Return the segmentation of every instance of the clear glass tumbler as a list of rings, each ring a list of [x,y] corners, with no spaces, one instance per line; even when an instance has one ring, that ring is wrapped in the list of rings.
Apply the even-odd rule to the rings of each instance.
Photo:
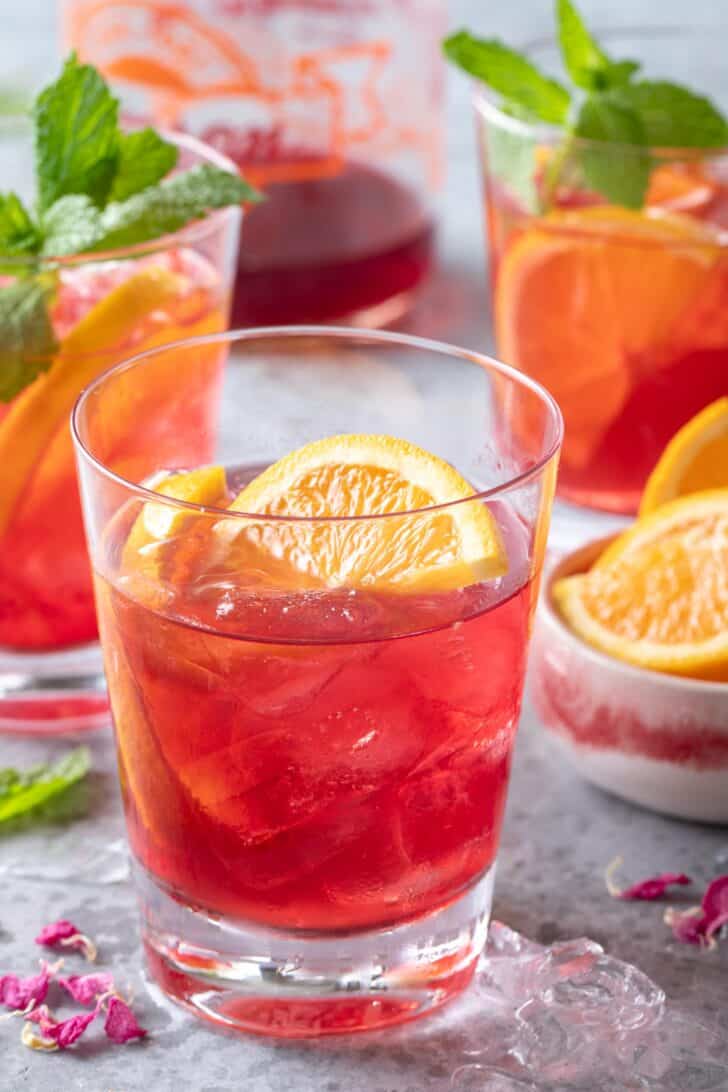
[[[90,384],[76,406],[73,423],[130,842],[141,904],[143,938],[152,972],[170,996],[219,1024],[289,1037],[359,1030],[411,1019],[447,1001],[468,983],[485,940],[499,837],[561,437],[560,413],[549,396],[530,380],[487,358],[442,344],[396,335],[319,328],[277,328],[198,339],[137,357]],[[310,517],[229,509],[228,502],[267,466],[305,443],[341,434],[389,435],[418,444],[458,469],[475,490],[472,496],[404,511],[388,503],[366,517]],[[193,469],[188,478],[132,476],[107,441],[105,423],[128,389],[157,390],[159,375],[194,373],[221,345],[232,350],[225,372],[220,418],[186,450],[155,452],[142,419],[125,418],[124,451],[139,453],[145,474]],[[505,574],[479,580],[467,566],[447,587],[416,581],[393,591],[371,583],[391,551],[477,526],[484,518],[497,527],[507,562]],[[189,437],[185,402],[160,403],[170,432]],[[319,574],[331,562],[342,576],[327,582]],[[217,465],[200,468],[200,444]]]
[[[62,0],[64,43],[105,72],[131,113],[196,135],[235,161],[250,181],[264,190],[268,200],[252,209],[243,224],[233,316],[235,326],[339,320],[379,326],[400,316],[408,307],[433,262],[433,199],[441,174],[443,64],[439,47],[445,23],[445,0],[341,0],[259,3],[183,0],[172,5],[158,0]]]
[[[563,410],[565,429],[558,494],[574,505],[624,515],[635,513],[647,478],[672,435],[693,415],[728,391],[728,149],[654,149],[566,138],[560,128],[527,124],[506,113],[484,89],[476,89],[475,108],[481,148],[489,242],[493,316],[498,356],[547,386]],[[720,33],[664,27],[650,31],[620,31],[602,36],[610,52],[642,61],[646,78],[668,77],[709,94],[725,108],[728,102],[724,39]],[[618,173],[648,184],[641,208],[627,208],[611,202],[598,190],[597,181]],[[548,71],[558,72],[556,43],[542,42],[532,49],[533,58]],[[608,533],[613,521],[595,518],[592,530]]]
[[[90,575],[69,428],[69,416],[80,390],[102,371],[138,351],[186,336],[222,331],[227,327],[241,210],[232,207],[155,242],[90,256],[3,259],[1,282],[5,291],[15,285],[25,294],[42,294],[48,305],[38,309],[38,345],[47,340],[44,324],[48,315],[56,345],[36,377],[18,393],[4,387],[10,399],[0,405],[0,731],[44,733],[91,728],[109,721]],[[202,373],[194,377],[190,388],[156,374],[157,387],[141,388],[108,419],[108,443],[114,438],[121,459],[131,411],[156,455],[176,442],[205,459],[202,424],[215,403],[215,383],[205,392],[197,386]],[[4,184],[32,201],[32,138],[27,123],[13,119],[0,128]],[[180,148],[180,168],[207,161],[234,170],[232,164],[191,137],[168,135]],[[165,434],[163,403],[187,397],[190,406],[184,437]],[[133,473],[138,450],[128,455],[127,472]]]

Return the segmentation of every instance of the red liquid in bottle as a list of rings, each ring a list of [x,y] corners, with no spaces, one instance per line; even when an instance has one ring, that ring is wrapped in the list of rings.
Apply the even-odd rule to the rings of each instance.
[[[266,201],[248,211],[243,224],[232,321],[239,326],[325,321],[353,316],[411,293],[427,274],[433,259],[434,225],[415,192],[388,175],[372,167],[350,163],[334,176],[273,183],[265,187]],[[391,321],[407,308],[407,300],[387,311],[385,321]]]

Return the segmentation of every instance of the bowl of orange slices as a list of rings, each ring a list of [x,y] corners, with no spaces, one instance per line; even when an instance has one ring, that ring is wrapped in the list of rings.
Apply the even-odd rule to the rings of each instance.
[[[572,765],[588,780],[635,803],[676,817],[728,824],[728,396],[706,407],[672,438],[647,483],[637,520],[621,534],[592,543],[559,559],[547,577],[532,653],[532,697],[545,726]]]

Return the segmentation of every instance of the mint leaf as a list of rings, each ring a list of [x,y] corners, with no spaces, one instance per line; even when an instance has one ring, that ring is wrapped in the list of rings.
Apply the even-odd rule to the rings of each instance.
[[[72,254],[82,254],[90,249],[102,233],[101,214],[89,196],[77,194],[70,194],[58,199],[43,216],[42,225],[44,236],[41,251],[41,255],[57,257]]]
[[[577,86],[589,90],[595,89],[594,78],[596,74],[608,69],[611,64],[610,58],[600,47],[588,31],[581,17],[570,0],[556,0],[556,15],[559,42],[565,67],[570,77]]]
[[[29,214],[16,194],[11,192],[4,195],[0,193],[0,255],[11,256],[34,253],[37,249],[38,241],[38,235],[37,230]]]
[[[560,48],[566,70],[575,85],[587,91],[603,91],[625,84],[640,67],[639,63],[631,60],[614,62],[592,36],[571,0],[556,0],[556,16]]]
[[[648,185],[651,165],[649,153],[645,145],[645,131],[638,114],[627,106],[604,95],[592,95],[582,103],[575,128],[575,135],[595,143],[579,148],[578,153],[585,179],[589,187],[600,193],[610,201],[631,208],[641,208]],[[630,147],[614,147],[615,144]]]
[[[0,403],[9,401],[51,364],[57,345],[49,316],[48,307],[54,288],[54,281],[49,277],[37,277],[30,279],[17,280],[0,288]]]
[[[260,199],[260,195],[239,176],[209,164],[202,164],[180,173],[121,202],[112,202],[101,213],[102,234],[94,245],[93,250],[123,247],[155,239],[178,230],[213,209]]]
[[[146,128],[141,130],[119,134],[118,161],[115,175],[108,200],[121,201],[161,181],[176,165],[178,157],[178,150],[176,146],[166,141],[151,128]]]
[[[68,753],[53,765],[40,765],[26,771],[20,771],[10,768],[0,770],[0,833],[7,833],[16,828],[21,820],[24,826],[31,822],[56,820],[69,817],[78,807],[81,802],[77,791],[82,785],[91,767],[90,754],[87,747],[80,747]]]
[[[538,119],[551,124],[562,124],[566,121],[570,104],[569,92],[556,81],[542,74],[536,66],[524,56],[494,39],[479,39],[463,30],[449,36],[442,45],[447,57],[470,74],[481,80],[506,99],[508,103],[515,104],[528,110]]]
[[[696,147],[701,148],[718,148],[728,146],[728,122],[713,103],[708,98],[694,93],[680,85],[665,81],[640,81],[621,87],[617,93],[619,101],[639,115],[647,142],[651,147],[666,148]]]
[[[632,76],[640,70],[641,66],[639,62],[632,60],[625,60],[617,62],[611,62],[609,67],[605,74],[604,85],[610,88],[617,88],[626,84],[630,81]]]
[[[106,202],[116,169],[118,152],[118,102],[98,72],[92,66],[79,64],[73,53],[66,62],[61,76],[38,96],[33,111],[35,123],[35,159],[39,209],[42,214],[61,197],[67,194],[86,194],[99,206]]]

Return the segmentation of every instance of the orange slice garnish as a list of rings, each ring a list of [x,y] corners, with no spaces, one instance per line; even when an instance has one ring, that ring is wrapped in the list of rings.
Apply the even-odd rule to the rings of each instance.
[[[561,579],[553,587],[554,600],[570,629],[596,648],[628,663],[668,673],[706,679],[728,679],[728,488],[693,494],[676,500],[640,519],[605,550],[590,572]]]
[[[502,259],[495,286],[495,322],[500,357],[547,386],[558,400],[565,418],[564,464],[573,467],[586,466],[606,431],[622,409],[638,374],[641,354],[649,352],[652,360],[670,344],[671,332],[704,291],[720,253],[711,229],[689,217],[652,210],[640,212],[609,206],[598,206],[572,210],[557,210],[537,220],[516,238]]]
[[[137,598],[150,605],[162,605],[167,598],[165,584],[174,577],[166,562],[175,556],[189,528],[198,518],[196,511],[167,505],[161,502],[147,501],[142,504],[125,541],[121,558],[121,570],[125,586]],[[224,507],[227,502],[225,470],[220,466],[214,465],[176,473],[163,472],[147,483],[147,487],[165,497],[201,505],[219,505]],[[200,515],[201,530],[206,533],[211,522]],[[116,523],[112,520],[111,535],[117,533]],[[119,516],[128,520],[128,514],[122,510]],[[190,542],[190,549],[201,544]],[[138,502],[132,502],[138,509]]]
[[[728,488],[728,397],[722,397],[706,407],[678,431],[667,446],[646,484],[640,507],[640,515],[644,516],[665,503],[681,496],[710,489]]]
[[[318,523],[296,522],[221,520],[216,530],[230,545],[241,540],[263,553],[289,586],[379,588],[395,591],[445,591],[506,574],[507,558],[496,520],[486,504],[477,500],[424,514],[418,510],[474,496],[471,485],[449,464],[407,441],[386,436],[344,435],[313,442],[276,462],[242,490],[230,507],[234,511],[280,516],[314,517]],[[349,517],[390,514],[391,518],[343,523],[325,523],[328,517]]]

